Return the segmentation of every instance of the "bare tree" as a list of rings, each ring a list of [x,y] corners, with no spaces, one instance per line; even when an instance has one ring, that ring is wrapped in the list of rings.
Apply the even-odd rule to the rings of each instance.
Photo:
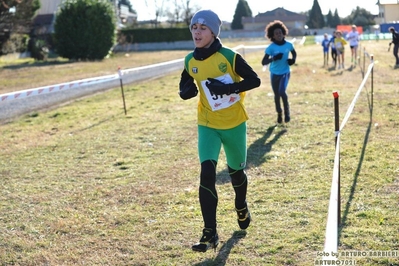
[[[160,18],[164,17],[164,11],[165,1],[168,1],[166,0],[151,0],[151,1],[153,4],[150,8],[148,0],[145,0],[145,4],[148,9],[153,8],[155,8],[155,16],[154,23],[156,28],[159,23]]]
[[[189,25],[192,17],[195,12],[200,9],[197,5],[191,6],[192,2],[192,0],[169,0],[170,6],[169,4],[169,9],[166,9],[166,12],[168,20],[172,25],[175,25],[179,23],[183,23],[187,25]]]
[[[180,5],[178,0],[172,0],[173,3],[172,4],[171,9],[166,11],[168,19],[169,23],[170,21],[171,26],[175,26],[176,24],[180,22],[181,18],[182,11],[182,6]]]
[[[181,0],[182,4],[182,18],[184,23],[185,21],[186,25],[189,25],[194,14],[194,13],[200,9],[197,5],[195,5],[191,7],[191,0]]]

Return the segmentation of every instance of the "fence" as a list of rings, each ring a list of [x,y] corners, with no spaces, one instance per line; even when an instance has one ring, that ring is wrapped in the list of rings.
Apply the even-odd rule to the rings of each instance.
[[[122,70],[119,71],[113,75],[102,76],[47,86],[25,90],[0,94],[0,121],[10,119],[36,110],[65,102],[82,97],[90,95],[97,92],[104,91],[108,89],[120,87],[122,79],[124,84],[129,84],[145,80],[164,76],[174,71],[182,70],[184,66],[184,58],[166,62],[140,67]],[[245,57],[245,53],[249,53],[265,49],[266,45],[250,46],[240,45],[232,49],[239,51]],[[18,99],[18,104],[12,103]]]
[[[392,39],[392,34],[390,33],[379,33],[375,34],[362,34],[361,36],[361,40],[388,40]]]
[[[330,194],[327,220],[325,238],[323,257],[323,260],[336,260],[337,258],[334,254],[338,255],[339,231],[339,227],[341,224],[341,211],[340,176],[340,146],[341,133],[354,109],[355,105],[360,94],[365,86],[370,76],[371,82],[371,89],[370,114],[372,114],[373,106],[373,81],[374,59],[372,55],[369,55],[364,49],[363,58],[363,62],[362,75],[363,79],[350,105],[340,126],[339,123],[339,96],[338,92],[333,92],[334,100],[335,126],[335,151],[333,173]],[[366,56],[370,58],[371,62],[369,65],[366,73],[364,73]],[[361,66],[360,61],[359,64]]]
[[[113,88],[118,88],[120,85],[120,78],[115,69],[116,73],[112,75],[102,76],[81,80],[77,80],[69,82],[25,90],[12,92],[0,95],[0,121],[10,119],[27,113],[82,97]],[[184,66],[183,58],[166,62],[145,66],[121,70],[124,84],[128,84],[141,81],[164,76],[173,71],[181,70]],[[18,104],[13,102],[17,100]]]

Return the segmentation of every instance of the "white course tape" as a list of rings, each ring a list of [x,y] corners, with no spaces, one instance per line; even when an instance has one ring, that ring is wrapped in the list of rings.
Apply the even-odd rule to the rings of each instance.
[[[118,74],[113,74],[115,75],[111,75],[93,78],[86,79],[65,83],[41,87],[31,89],[8,93],[0,95],[0,102],[4,102],[6,101],[24,98],[32,96],[45,94],[63,90],[74,89],[81,87],[100,83],[116,79],[118,79]]]
[[[63,90],[62,91],[70,89],[76,89],[80,87],[88,86],[101,83],[107,82],[118,79],[122,80],[122,76],[127,75],[125,78],[128,83],[133,81],[131,76],[141,73],[143,78],[151,78],[155,77],[158,72],[162,70],[162,74],[168,73],[169,70],[173,70],[177,67],[181,70],[184,66],[184,58],[164,62],[140,67],[139,67],[122,70],[118,69],[118,73],[113,75],[103,76],[75,81],[53,85],[36,88],[8,93],[0,95],[0,103],[12,100],[24,98],[32,96],[45,94],[54,92]],[[249,49],[257,49],[267,47],[263,45],[255,46],[248,46],[240,45],[232,49],[248,48]],[[153,70],[158,69],[157,72]],[[147,75],[143,75],[144,72]],[[139,80],[138,78],[133,80]]]
[[[338,203],[339,178],[340,142],[340,138],[341,134],[337,134],[337,142],[334,161],[333,176],[331,186],[329,203],[327,221],[325,235],[324,252],[325,256],[323,256],[323,260],[330,259],[336,259],[336,257],[332,256],[333,252],[335,255],[338,251],[338,214],[339,216]]]

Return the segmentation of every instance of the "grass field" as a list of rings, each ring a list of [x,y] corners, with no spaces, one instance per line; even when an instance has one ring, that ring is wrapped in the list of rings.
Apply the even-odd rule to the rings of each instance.
[[[288,91],[293,121],[285,127],[275,125],[276,119],[268,72],[262,72],[261,60],[264,53],[245,53],[245,57],[262,79],[262,86],[247,93],[246,105],[250,118],[248,122],[248,203],[254,220],[246,231],[239,230],[234,209],[234,195],[226,170],[223,151],[218,166],[218,229],[221,242],[216,250],[202,254],[191,252],[191,245],[199,240],[202,230],[202,221],[198,200],[199,166],[197,155],[196,99],[182,101],[177,94],[180,72],[162,78],[125,86],[127,113],[125,117],[119,87],[54,109],[32,113],[0,126],[0,172],[1,180],[0,211],[0,265],[299,265],[313,265],[323,248],[334,155],[334,112],[332,91],[339,91],[341,120],[363,79],[360,66],[350,67],[350,52],[346,51],[346,70],[323,67],[322,49],[320,45],[297,46],[297,64],[293,67]],[[399,119],[399,70],[393,70],[394,57],[387,51],[388,41],[362,42],[361,51],[373,54],[376,61],[374,72],[374,102],[372,115],[370,111],[371,81],[368,81],[342,134],[341,159],[342,224],[339,235],[339,251],[362,251],[399,250],[399,165]],[[0,73],[0,84],[7,83],[7,91],[42,84],[36,75],[48,75],[55,81],[107,74],[120,64],[123,69],[133,67],[140,62],[160,62],[155,53],[132,53],[129,57],[119,56],[109,61],[90,63],[61,63],[40,65],[29,63],[3,64]],[[399,257],[355,257],[356,265],[399,265]],[[175,58],[188,52],[180,51]]]

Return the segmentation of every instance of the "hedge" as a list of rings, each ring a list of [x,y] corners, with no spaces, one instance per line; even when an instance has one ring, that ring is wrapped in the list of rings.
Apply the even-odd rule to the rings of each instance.
[[[151,29],[122,29],[119,35],[124,35],[126,43],[141,43],[162,42],[170,42],[181,41],[192,40],[191,34],[188,28],[155,28]]]

